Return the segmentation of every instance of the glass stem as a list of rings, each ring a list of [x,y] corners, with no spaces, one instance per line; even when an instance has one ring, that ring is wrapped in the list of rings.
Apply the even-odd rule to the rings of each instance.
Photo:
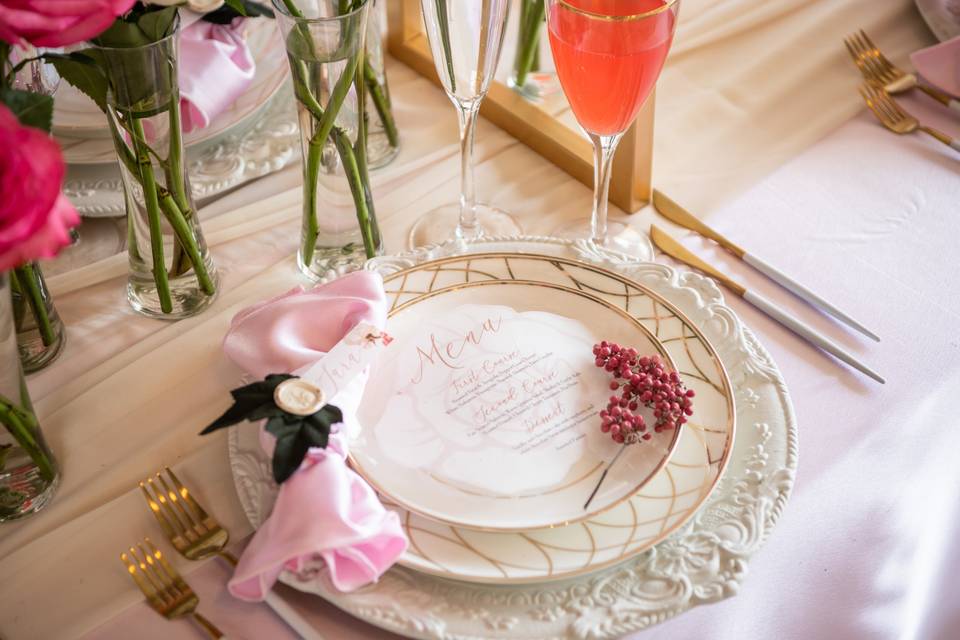
[[[607,220],[608,198],[612,160],[623,133],[613,135],[606,135],[588,134],[594,146],[594,199],[591,225],[590,240],[599,245],[605,245],[607,238]]]
[[[465,104],[456,101],[459,119],[460,142],[461,150],[461,183],[459,224],[456,230],[456,237],[462,240],[467,240],[479,238],[482,232],[477,219],[474,180],[474,164],[473,155],[476,119],[480,104],[480,99]]]

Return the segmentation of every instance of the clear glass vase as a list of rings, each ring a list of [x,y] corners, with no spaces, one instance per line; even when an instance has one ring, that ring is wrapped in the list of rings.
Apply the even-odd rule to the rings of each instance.
[[[559,91],[560,87],[553,64],[553,60],[548,38],[544,36],[545,18],[545,0],[520,0],[520,7],[514,60],[507,85],[529,100],[536,102]]]
[[[59,472],[56,461],[45,441],[34,413],[20,363],[8,275],[0,272],[0,522],[15,519],[37,511],[50,501],[59,481]]]
[[[364,76],[367,96],[366,105],[369,127],[366,146],[369,168],[376,169],[387,165],[396,157],[400,150],[400,138],[393,112],[386,72],[384,52],[384,39],[385,17],[383,9],[385,4],[384,0],[371,0],[365,44]]]
[[[41,369],[51,363],[61,353],[65,340],[64,327],[56,310],[39,264],[32,262],[13,269],[9,276],[18,346],[22,367],[27,374]]]
[[[133,308],[144,315],[167,319],[179,319],[197,314],[212,303],[218,293],[218,277],[201,230],[187,175],[181,127],[177,78],[177,28],[171,35],[147,46],[123,48],[94,47],[106,65],[109,87],[107,101],[108,118],[122,174],[128,221],[128,250],[130,270],[127,289],[128,299]]]
[[[366,155],[367,125],[365,114],[364,45],[370,1],[366,1],[353,11],[341,12],[341,0],[318,0],[302,10],[290,0],[273,0],[288,56],[297,108],[303,158],[303,220],[298,264],[302,272],[315,279],[361,267],[367,259],[382,253],[382,240],[376,218]]]

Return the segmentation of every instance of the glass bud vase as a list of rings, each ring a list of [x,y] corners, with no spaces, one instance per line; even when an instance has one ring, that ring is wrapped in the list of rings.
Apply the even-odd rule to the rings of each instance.
[[[553,64],[552,54],[549,47],[549,40],[543,33],[545,26],[545,0],[520,0],[520,9],[517,30],[516,49],[511,73],[507,85],[529,100],[536,102],[558,92],[560,87]]]
[[[366,37],[363,73],[366,86],[366,112],[368,116],[367,154],[369,168],[377,169],[387,165],[396,157],[400,149],[400,142],[398,128],[393,114],[389,88],[387,79],[383,46],[385,21],[384,8],[385,0],[371,0]]]
[[[39,264],[34,261],[16,268],[9,272],[10,287],[12,291],[13,312],[21,363],[26,373],[31,373],[41,369],[52,362],[62,350],[65,340],[64,327],[55,308]]]
[[[34,413],[20,363],[8,275],[0,271],[0,522],[19,518],[41,509],[52,498],[59,480],[59,471],[55,460],[45,441]]]
[[[341,0],[318,0],[305,7],[306,15],[289,0],[273,0],[276,15],[285,43],[297,107],[303,159],[303,220],[298,262],[301,272],[314,279],[362,267],[365,261],[382,253],[382,241],[376,218],[366,155],[367,125],[365,114],[364,45],[370,0],[365,1],[352,11],[340,12]]]
[[[177,28],[170,36],[145,46],[120,48],[94,47],[106,64],[109,88],[107,99],[108,119],[121,170],[127,212],[129,271],[127,291],[129,302],[136,311],[148,316],[166,319],[179,319],[197,314],[212,303],[218,293],[218,276],[204,239],[188,180],[181,129],[177,72]]]

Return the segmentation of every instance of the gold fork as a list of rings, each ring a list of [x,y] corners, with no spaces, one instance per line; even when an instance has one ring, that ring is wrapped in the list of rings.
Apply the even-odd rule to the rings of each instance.
[[[229,540],[229,532],[207,513],[169,467],[164,467],[165,476],[160,473],[139,483],[148,506],[156,518],[169,541],[180,554],[191,560],[202,560],[215,555],[219,556],[235,567],[238,562],[237,557],[224,549]],[[307,621],[278,594],[272,590],[266,593],[264,600],[275,612],[282,619],[304,639],[317,639],[321,637],[311,624]]]
[[[907,134],[919,130],[933,137],[956,150],[960,151],[960,140],[956,140],[937,130],[920,124],[917,118],[904,111],[883,88],[864,83],[860,88],[860,93],[869,108],[886,128],[898,134]]]
[[[158,613],[168,620],[189,616],[213,639],[223,638],[224,634],[211,622],[196,611],[199,601],[195,593],[149,539],[145,538],[143,542],[131,547],[120,556],[129,573],[146,598],[150,606]]]
[[[917,88],[943,104],[960,112],[960,102],[941,90],[920,81],[914,73],[906,72],[892,63],[876,46],[862,29],[858,32],[850,35],[844,41],[848,51],[865,79],[869,82],[885,89],[889,93],[894,94]]]
[[[191,560],[201,560],[218,554],[232,565],[237,565],[237,558],[224,549],[229,540],[229,533],[199,505],[190,492],[181,482],[169,467],[165,467],[166,478],[161,473],[138,483],[149,507],[163,530],[166,537],[180,554]]]

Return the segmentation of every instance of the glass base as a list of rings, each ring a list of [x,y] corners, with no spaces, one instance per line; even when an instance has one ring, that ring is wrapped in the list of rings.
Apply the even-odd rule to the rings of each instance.
[[[177,320],[193,316],[203,311],[215,301],[219,292],[219,277],[211,260],[207,259],[207,270],[213,283],[214,293],[210,296],[201,289],[192,271],[182,277],[169,279],[169,285],[172,302],[172,310],[168,313],[163,313],[156,284],[151,275],[130,274],[127,286],[127,297],[132,308],[139,314],[156,319]]]
[[[370,169],[379,169],[389,164],[396,158],[400,151],[400,145],[392,146],[385,131],[369,132],[367,144],[367,164]]]
[[[422,215],[411,230],[408,240],[410,246],[438,245],[453,240],[458,240],[457,231],[460,215],[460,203],[448,203]],[[514,236],[522,233],[521,227],[511,215],[495,207],[478,203],[476,206],[478,226],[475,235],[458,238],[468,243],[481,237],[500,236]]]
[[[300,271],[314,282],[335,277],[351,271],[362,269],[368,258],[361,240],[341,245],[327,246],[316,246],[310,266],[305,263],[302,248],[297,255],[297,264]]]
[[[50,502],[56,492],[60,478],[59,472],[55,471],[52,480],[42,478],[39,470],[19,448],[15,447],[8,455],[0,473],[0,523],[24,517],[40,510]]]
[[[63,324],[54,311],[51,318],[51,324],[54,334],[54,339],[51,344],[45,345],[39,328],[34,328],[18,333],[17,338],[19,352],[22,366],[25,373],[32,373],[38,371],[53,362],[61,353],[65,342],[65,336]]]
[[[608,221],[606,239],[602,246],[607,249],[618,251],[642,260],[650,260],[650,240],[646,234],[634,227],[623,222],[615,221]],[[551,235],[568,240],[588,240],[591,236],[590,222],[578,221],[568,223],[555,230]]]
[[[522,86],[518,86],[516,76],[513,72],[508,79],[507,83],[509,87],[531,102],[539,102],[550,96],[559,92],[561,88],[556,73],[552,72],[542,72],[532,71],[528,73]]]

